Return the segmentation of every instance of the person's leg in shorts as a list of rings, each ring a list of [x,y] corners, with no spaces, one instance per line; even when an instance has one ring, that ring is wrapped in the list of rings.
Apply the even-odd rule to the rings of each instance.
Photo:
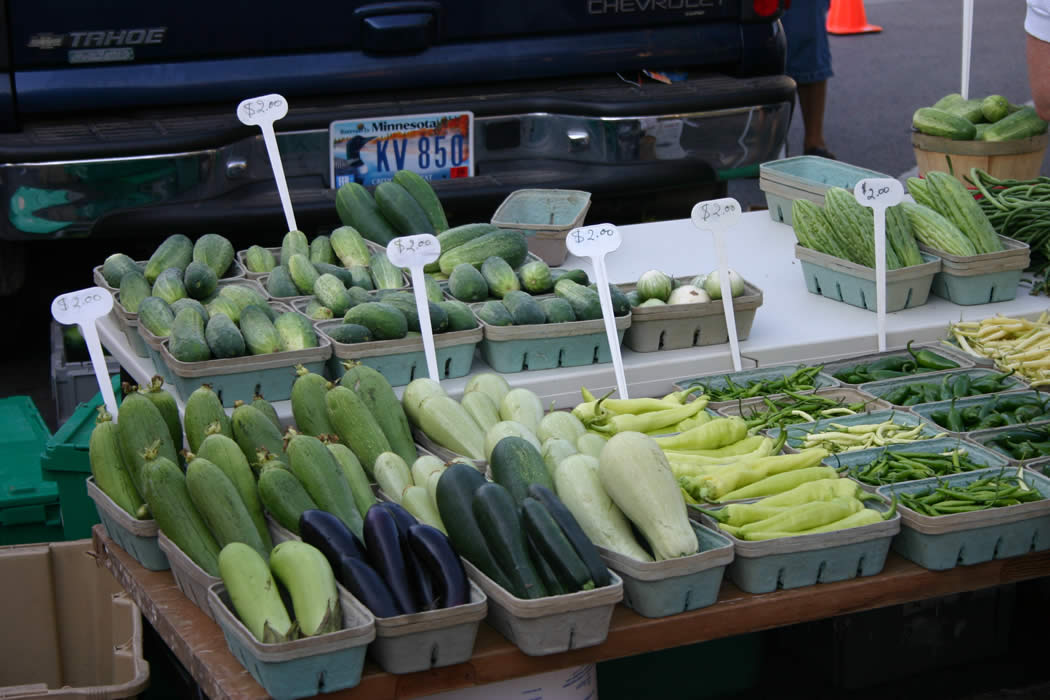
[[[827,89],[827,80],[833,76],[829,43],[826,28],[826,16],[831,0],[792,0],[791,6],[784,14],[781,21],[784,28],[787,44],[786,73],[796,81],[799,103],[804,129],[803,152],[808,155],[820,155],[833,158],[824,139],[824,117]]]

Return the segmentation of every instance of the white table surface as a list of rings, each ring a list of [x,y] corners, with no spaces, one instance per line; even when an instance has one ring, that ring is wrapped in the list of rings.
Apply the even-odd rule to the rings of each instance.
[[[743,368],[797,362],[814,362],[877,351],[876,313],[808,293],[794,249],[795,240],[791,227],[773,221],[765,211],[743,213],[738,229],[726,235],[730,266],[763,291],[763,304],[758,309],[748,339],[740,344]],[[659,269],[672,276],[691,275],[715,269],[717,262],[711,237],[699,231],[686,219],[619,227],[624,239],[620,249],[606,258],[610,282],[633,282],[647,269]],[[1050,298],[1030,295],[1023,286],[1013,301],[962,307],[931,295],[926,305],[887,314],[887,348],[901,348],[910,340],[926,342],[945,338],[949,321],[977,320],[997,314],[1032,318],[1050,308]],[[638,354],[623,347],[625,374],[632,396],[661,395],[670,391],[676,380],[712,373],[733,371],[728,344]],[[579,402],[581,385],[599,394],[617,386],[611,363],[581,367],[528,371],[505,375],[511,385],[529,388],[559,407],[570,407]],[[99,321],[99,334],[103,344],[137,382],[145,382],[157,372],[149,359],[135,356],[112,318]],[[458,396],[469,377],[442,382],[450,394]],[[570,255],[562,267],[580,267],[590,272],[589,262]],[[290,421],[289,401],[275,401],[275,407],[284,422]],[[491,371],[477,355],[471,373]]]

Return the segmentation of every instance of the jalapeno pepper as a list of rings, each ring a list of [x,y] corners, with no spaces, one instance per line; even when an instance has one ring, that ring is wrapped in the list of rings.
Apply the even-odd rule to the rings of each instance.
[[[967,397],[971,395],[971,381],[968,375],[962,374],[955,377],[951,384],[952,395],[957,398]]]
[[[907,344],[906,348],[909,354],[913,357],[916,364],[920,367],[932,370],[940,370],[958,368],[958,363],[943,357],[928,349],[922,349],[918,351],[912,350],[911,346],[914,340],[910,340]]]
[[[912,394],[911,389],[907,386],[900,386],[883,396],[884,400],[894,405],[903,405],[903,402],[909,398]]]
[[[947,418],[947,428],[953,432],[964,432],[965,428],[960,410],[955,405],[954,399],[948,411]]]
[[[942,379],[938,387],[939,394],[941,400],[949,400],[953,398],[953,390],[949,383],[950,375],[945,375]]]

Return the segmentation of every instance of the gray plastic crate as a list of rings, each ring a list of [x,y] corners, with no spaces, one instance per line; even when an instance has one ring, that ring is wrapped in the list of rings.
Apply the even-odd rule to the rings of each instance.
[[[808,366],[799,364],[790,364],[745,370],[731,373],[716,373],[675,381],[673,387],[680,391],[697,384],[701,384],[710,389],[722,389],[728,386],[730,380],[738,386],[746,386],[748,382],[754,382],[780,378],[791,375]],[[841,384],[825,371],[818,371],[814,378],[813,390],[803,391],[798,393],[807,393],[823,388],[836,387]],[[716,410],[728,406],[738,405],[738,400],[728,400],[726,401],[709,401],[708,407]],[[763,396],[776,397],[784,394],[759,395]]]
[[[488,597],[487,623],[527,655],[536,656],[553,654],[600,644],[606,640],[613,610],[616,604],[623,599],[623,582],[615,572],[611,572],[612,583],[600,588],[528,600],[518,598],[496,583],[465,559],[462,559],[469,578],[476,583]]]
[[[51,348],[50,357],[50,376],[51,396],[56,408],[57,425],[63,425],[73,414],[79,405],[90,401],[100,392],[91,361],[71,362],[66,359],[61,326],[56,322],[52,322],[50,333]],[[107,372],[111,377],[120,373],[120,364],[114,357],[106,355]]]
[[[933,570],[947,570],[959,565],[970,565],[1050,549],[1050,479],[1034,471],[1010,467],[997,467],[944,477],[882,486],[875,492],[887,499],[902,493],[915,494],[942,485],[959,486],[1005,471],[1020,474],[1026,484],[1038,490],[1045,498],[1039,501],[978,511],[933,517],[922,515],[904,506],[898,506],[903,520],[901,530],[893,545],[894,550],[922,567]]]
[[[733,546],[728,537],[693,521],[691,525],[696,533],[700,549],[697,554],[664,561],[642,562],[602,547],[597,547],[607,567],[618,574],[623,581],[624,604],[644,617],[655,618],[664,617],[712,605],[716,602],[725,570],[733,558]]]
[[[141,520],[133,518],[121,508],[94,483],[94,479],[92,475],[86,479],[87,494],[95,504],[101,522],[110,538],[147,570],[162,571],[170,569],[168,558],[159,546],[158,537],[159,528],[155,520]]]
[[[345,373],[344,362],[355,360],[377,370],[394,386],[405,386],[415,378],[428,376],[428,370],[421,336],[392,340],[382,340],[357,343],[340,343],[331,338],[327,330],[344,323],[340,320],[315,322],[315,328],[331,343],[332,353],[327,363],[327,376],[337,380]],[[440,380],[462,377],[470,373],[477,345],[482,341],[483,331],[480,326],[474,329],[433,334],[437,366]]]
[[[955,408],[962,410],[975,406],[982,406],[990,402],[994,402],[1000,399],[1007,400],[1023,397],[1031,397],[1044,402],[1050,398],[1045,393],[1037,391],[1013,391],[1007,393],[963,398],[952,400],[923,404],[910,407],[913,412],[947,431],[949,427],[938,424],[931,416],[936,412],[949,410],[954,403]],[[1050,421],[1050,414],[1043,417],[1014,427],[1042,423]],[[957,434],[964,434],[972,432],[964,430]]]
[[[210,575],[197,564],[161,531],[158,534],[158,543],[161,549],[167,557],[177,587],[184,595],[210,618],[215,619],[209,598],[209,588],[216,583],[221,583],[221,578]]]
[[[264,644],[258,641],[235,615],[224,585],[220,582],[208,588],[209,604],[215,611],[214,617],[222,630],[230,652],[274,700],[292,700],[355,687],[359,684],[369,643],[375,639],[375,618],[364,606],[345,590],[340,589],[340,602],[344,627],[336,632],[274,644]]]
[[[971,461],[991,467],[1008,465],[1008,461],[1000,454],[959,437],[936,438],[916,444],[904,444],[892,445],[877,449],[831,455],[824,459],[822,463],[836,468],[843,467],[848,469],[845,475],[858,481],[862,488],[870,492],[875,492],[878,487],[861,481],[854,476],[860,467],[866,466],[885,452],[943,453],[956,449],[965,449]]]
[[[480,345],[481,356],[493,370],[503,373],[512,373],[528,370],[549,369],[610,363],[612,359],[603,319],[552,324],[517,326],[493,326],[480,321],[485,333]],[[620,342],[631,323],[631,313],[616,317],[615,323]]]
[[[466,662],[471,658],[478,629],[487,612],[487,596],[475,582],[470,581],[471,596],[469,602],[458,606],[387,618],[375,617],[376,637],[369,649],[370,655],[383,670],[394,674],[412,673]]]
[[[896,424],[910,427],[921,426],[920,439],[910,445],[920,445],[923,439],[941,437],[946,434],[927,420],[904,409],[888,409],[886,410],[837,418],[830,418],[810,423],[795,424],[787,427],[787,446],[801,450],[804,436],[811,433],[818,433],[830,429],[835,425],[858,425],[879,423],[892,419]],[[849,451],[869,453],[880,450],[881,446]],[[780,428],[771,428],[766,432],[775,439],[780,434]]]
[[[795,251],[808,292],[871,311],[877,311],[877,294],[874,269],[813,250],[796,244]],[[922,252],[923,264],[886,271],[886,312],[890,313],[923,305],[927,302],[934,277],[939,272],[941,265],[940,259]]]
[[[995,376],[1002,373],[989,369],[976,367],[962,370],[947,370],[921,374],[907,377],[895,378],[870,382],[859,385],[860,390],[881,398],[887,396],[897,388],[913,384],[934,383],[942,381],[946,375],[952,378],[962,375],[969,377],[971,381],[990,376]],[[1023,390],[1028,388],[1027,383],[1015,376],[1009,376],[1004,381],[1006,388],[996,394],[1011,391]],[[976,394],[973,396],[990,396],[990,394]]]
[[[862,576],[873,576],[882,571],[893,538],[901,530],[901,517],[898,513],[883,522],[837,531],[751,542],[727,535],[734,547],[734,558],[727,571],[728,578],[741,590],[748,593],[768,593],[778,590],[846,580]],[[717,529],[716,520],[691,508],[691,517],[698,518],[708,527]],[[867,507],[885,512],[889,506],[884,503],[868,503]]]
[[[912,376],[921,377],[934,373],[952,370],[973,368],[975,364],[972,358],[960,350],[951,348],[939,342],[930,343],[912,343],[912,349],[917,352],[923,349],[929,349],[944,359],[954,362],[960,366],[941,370],[930,370],[922,372],[917,372]],[[907,349],[901,348],[838,359],[824,364],[824,372],[832,376],[844,369],[863,364],[867,364],[887,357],[904,357],[909,355]],[[862,386],[838,379],[839,383],[845,386]]]

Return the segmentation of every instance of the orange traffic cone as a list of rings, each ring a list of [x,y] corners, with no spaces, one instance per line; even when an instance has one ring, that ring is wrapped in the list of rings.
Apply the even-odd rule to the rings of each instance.
[[[880,32],[882,27],[868,24],[864,7],[863,0],[831,0],[826,22],[826,29],[828,33],[837,35],[876,32]]]

